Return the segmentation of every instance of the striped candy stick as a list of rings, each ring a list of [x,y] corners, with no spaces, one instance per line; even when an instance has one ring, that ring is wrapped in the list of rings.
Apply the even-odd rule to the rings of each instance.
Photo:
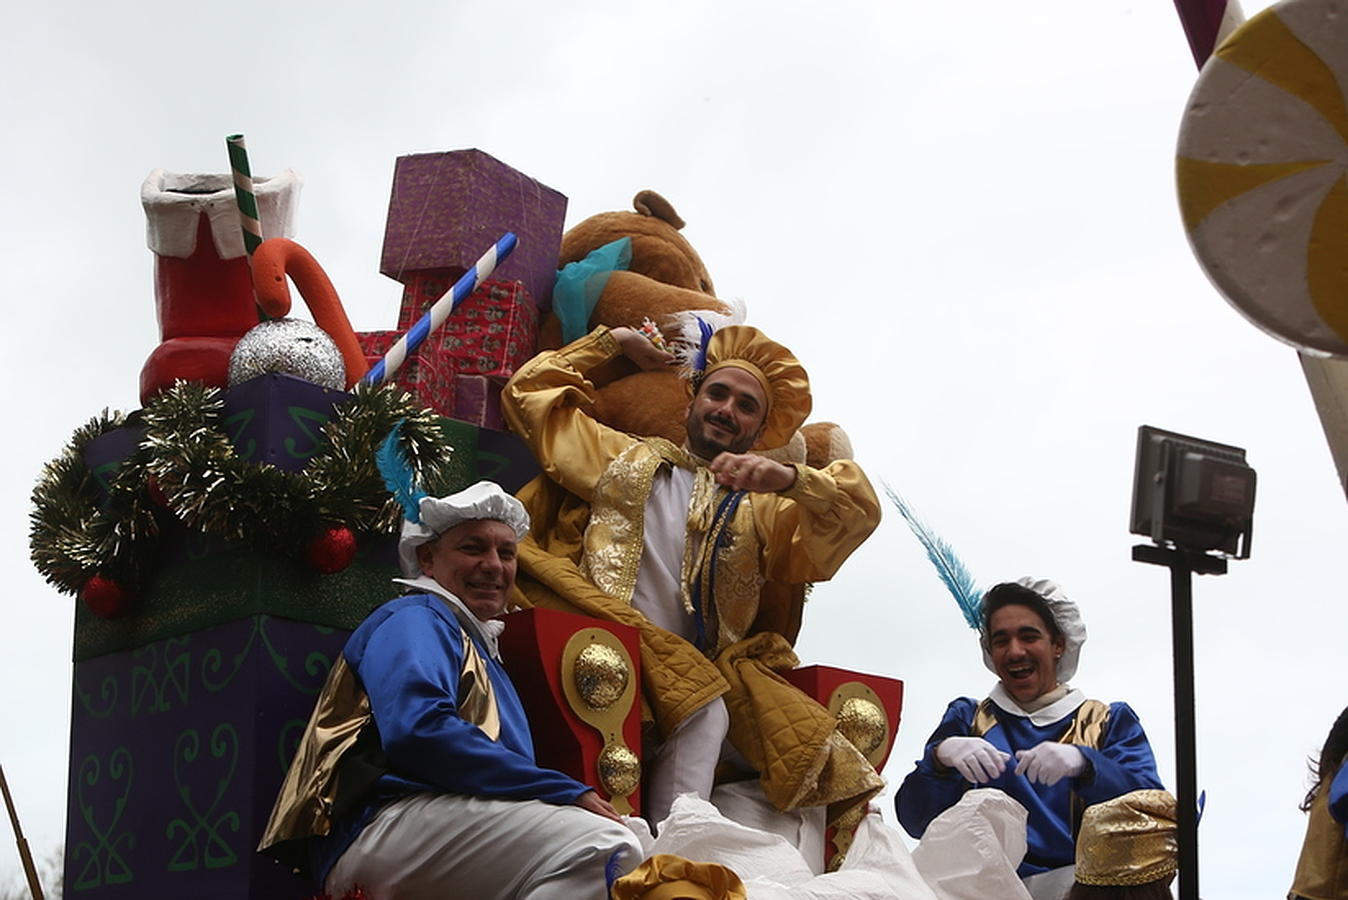
[[[1178,12],[1197,66],[1201,68],[1217,47],[1241,24],[1246,20],[1238,0],[1174,0]]]
[[[257,203],[243,134],[235,134],[227,137],[227,145],[246,252],[250,258],[262,241],[262,233]]]
[[[415,352],[430,334],[439,328],[458,305],[475,290],[513,250],[517,243],[516,234],[507,232],[443,295],[428,310],[361,379],[362,383],[378,385],[390,380],[411,354]]]

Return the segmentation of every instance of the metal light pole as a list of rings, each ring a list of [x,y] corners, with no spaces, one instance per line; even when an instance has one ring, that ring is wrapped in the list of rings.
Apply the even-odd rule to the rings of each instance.
[[[1201,553],[1169,549],[1153,545],[1135,545],[1133,549],[1133,560],[1169,567],[1171,577],[1173,679],[1175,696],[1174,710],[1177,771],[1178,878],[1180,900],[1199,900],[1199,873],[1198,864],[1195,693],[1191,574],[1226,574],[1227,560]]]
[[[1130,533],[1151,537],[1153,544],[1133,546],[1132,559],[1171,569],[1172,634],[1175,731],[1176,739],[1179,900],[1199,900],[1197,808],[1194,634],[1191,576],[1197,574],[1226,574],[1228,558],[1247,559],[1250,552],[1256,472],[1245,463],[1245,450],[1144,425],[1139,428]]]

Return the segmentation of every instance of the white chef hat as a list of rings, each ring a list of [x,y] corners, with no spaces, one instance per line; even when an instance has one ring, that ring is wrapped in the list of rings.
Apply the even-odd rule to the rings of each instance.
[[[1077,670],[1081,648],[1087,637],[1087,632],[1077,604],[1069,599],[1058,584],[1052,580],[1027,576],[1017,579],[1014,583],[1035,593],[1043,599],[1053,620],[1053,624],[1063,636],[1065,645],[1062,655],[1057,659],[1056,672],[1059,682],[1069,681]],[[990,672],[997,673],[991,658],[985,619],[981,635],[984,665]]]
[[[398,549],[401,573],[406,577],[416,577],[422,573],[416,554],[416,547],[435,539],[448,530],[463,522],[482,519],[501,521],[513,530],[518,541],[528,533],[530,525],[529,516],[522,503],[494,482],[480,481],[461,491],[445,497],[422,497],[419,502],[419,524],[404,519]]]

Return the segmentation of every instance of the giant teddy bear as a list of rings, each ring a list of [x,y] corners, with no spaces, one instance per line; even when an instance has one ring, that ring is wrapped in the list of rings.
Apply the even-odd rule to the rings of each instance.
[[[719,325],[744,320],[742,305],[717,298],[711,277],[698,253],[681,233],[685,223],[669,201],[653,190],[641,190],[633,200],[634,211],[601,212],[578,223],[563,236],[559,263],[564,270],[616,241],[627,239],[631,244],[623,259],[624,269],[608,272],[600,290],[588,299],[594,305],[576,317],[570,334],[564,334],[563,316],[555,312],[545,317],[540,328],[540,349],[553,349],[599,325],[641,327],[645,319],[653,321],[669,344],[689,343],[696,334],[695,314]],[[664,437],[679,445],[684,441],[683,423],[688,398],[685,381],[673,371],[643,372],[624,360],[595,375],[598,388],[593,416],[606,424],[628,433]],[[834,423],[807,423],[786,447],[765,451],[776,459],[802,461],[819,468],[838,458],[851,458],[852,449],[845,432]]]

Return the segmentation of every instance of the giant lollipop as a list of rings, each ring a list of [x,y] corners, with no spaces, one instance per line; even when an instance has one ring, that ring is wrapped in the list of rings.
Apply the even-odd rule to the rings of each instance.
[[[1313,355],[1348,356],[1348,149],[1348,103],[1342,85],[1348,82],[1348,20],[1331,0],[1285,0],[1242,24],[1206,62],[1192,93],[1180,132],[1177,171],[1181,211],[1196,255],[1217,287],[1237,309],[1262,329]]]

